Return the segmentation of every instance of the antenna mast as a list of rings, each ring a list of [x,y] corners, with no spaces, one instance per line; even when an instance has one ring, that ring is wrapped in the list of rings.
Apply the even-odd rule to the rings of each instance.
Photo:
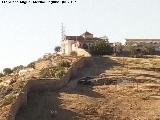
[[[65,33],[65,29],[63,25],[63,23],[61,23],[61,36],[62,38],[60,39],[64,40]]]

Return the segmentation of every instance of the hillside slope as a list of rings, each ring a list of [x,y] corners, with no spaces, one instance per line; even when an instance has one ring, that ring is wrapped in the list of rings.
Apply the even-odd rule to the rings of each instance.
[[[62,62],[65,61],[71,65],[72,65],[72,63],[78,59],[80,58],[76,57],[69,57],[61,56],[53,54],[48,54],[50,55],[46,55],[39,59],[31,63],[34,63],[34,66],[32,67],[25,67],[25,68],[21,70],[17,70],[12,73],[13,74],[7,75],[5,76],[0,78],[0,120],[5,120],[8,114],[10,108],[12,104],[16,99],[19,94],[26,84],[28,80],[40,79],[42,74],[41,71],[46,68],[47,68],[48,71],[48,68],[56,68],[59,64],[60,66]],[[69,66],[64,68],[65,72],[67,72]],[[57,78],[55,79],[59,79],[61,78]],[[44,73],[46,72],[45,70]]]
[[[160,59],[158,58],[142,59],[144,58],[130,58],[108,57],[92,57],[93,65],[89,66],[86,66],[83,70],[79,71],[79,76],[77,76],[77,79],[72,80],[66,87],[56,92],[48,91],[42,93],[38,92],[34,93],[30,93],[28,97],[28,105],[21,109],[17,115],[16,120],[54,120],[52,119],[61,120],[118,120],[130,120],[137,119],[144,120],[148,119],[155,120],[160,119],[160,96],[159,98],[160,76],[159,72],[160,64]],[[77,84],[78,79],[85,76],[93,76],[98,81],[93,85],[85,85]]]

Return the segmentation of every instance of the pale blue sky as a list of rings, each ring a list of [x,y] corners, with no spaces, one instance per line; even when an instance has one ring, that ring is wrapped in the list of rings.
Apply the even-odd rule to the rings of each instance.
[[[71,35],[78,35],[86,31],[86,30],[92,33],[96,36],[100,36],[107,35],[110,41],[110,42],[119,41],[124,42],[124,38],[160,38],[160,0],[76,0],[77,2],[73,4],[56,4],[52,5],[48,4],[9,4],[2,4],[0,1],[0,69],[7,67],[11,67],[22,64],[26,65],[30,62],[42,56],[44,53],[53,52],[56,45],[60,45],[61,35],[61,22],[63,22],[66,29],[66,34]]]

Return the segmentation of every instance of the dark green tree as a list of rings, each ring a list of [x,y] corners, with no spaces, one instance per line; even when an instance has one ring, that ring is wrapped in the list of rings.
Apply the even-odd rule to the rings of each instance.
[[[35,68],[35,62],[32,62],[28,64],[27,67],[30,68]]]
[[[17,66],[12,69],[13,71],[17,71],[18,69],[18,71],[23,69],[25,67],[22,65],[18,65],[20,66]]]
[[[113,53],[113,48],[108,44],[104,41],[100,41],[102,42],[98,42],[94,44],[93,44],[90,46],[89,51],[91,54],[92,55],[109,55]]]
[[[3,77],[5,75],[2,73],[0,73],[0,77]]]
[[[130,54],[131,55],[135,55],[137,51],[137,47],[135,46],[129,45],[128,44],[127,49]]]
[[[56,53],[59,52],[60,52],[61,48],[60,46],[56,46],[54,49]]]
[[[3,71],[4,75],[8,75],[12,73],[13,71],[9,68],[4,68]]]
[[[153,53],[155,50],[154,46],[151,44],[145,44],[143,48],[143,49],[146,55],[147,54],[153,54]]]

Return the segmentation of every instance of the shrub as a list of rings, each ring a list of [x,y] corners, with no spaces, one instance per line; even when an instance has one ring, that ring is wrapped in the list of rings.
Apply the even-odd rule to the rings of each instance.
[[[59,64],[58,62],[58,67],[70,67],[70,62],[66,61],[62,60],[64,61],[61,61]]]
[[[3,100],[3,105],[8,105],[13,102],[13,101],[17,96],[17,94],[13,93],[10,94],[5,96]]]
[[[56,46],[54,49],[56,53],[59,52],[60,52],[61,48],[60,46]]]
[[[39,76],[42,78],[46,78],[44,77],[48,76],[48,70],[49,69],[45,68],[41,70],[39,74]]]
[[[18,71],[23,69],[25,67],[22,65],[18,65],[20,66],[17,66],[12,69],[13,71],[17,71],[18,69]]]
[[[62,69],[58,70],[55,74],[55,77],[58,78],[62,78],[63,77],[65,73],[64,69]]]
[[[154,46],[151,44],[145,44],[143,47],[143,49],[146,55],[147,54],[153,54],[155,50]]]
[[[9,94],[11,94],[9,93],[13,90],[12,86],[6,86],[0,85],[0,90],[1,98]]]
[[[13,71],[9,68],[4,68],[3,71],[4,75],[8,75],[12,73]]]
[[[3,77],[5,75],[2,73],[0,73],[0,77]]]
[[[26,84],[26,80],[25,82],[23,78],[22,77],[20,81],[14,83],[14,85],[12,85],[13,87],[14,92],[13,90],[14,93],[20,93],[18,92],[22,91],[23,88]]]
[[[35,68],[35,62],[32,62],[28,64],[27,67],[30,68]]]
[[[40,78],[60,78],[64,76],[65,72],[65,71],[64,67],[52,67],[48,68],[45,68],[41,70],[39,74]]]
[[[39,76],[42,78],[51,78],[55,77],[55,73],[57,70],[57,68],[55,67],[51,67],[49,68],[45,68],[40,71]]]

